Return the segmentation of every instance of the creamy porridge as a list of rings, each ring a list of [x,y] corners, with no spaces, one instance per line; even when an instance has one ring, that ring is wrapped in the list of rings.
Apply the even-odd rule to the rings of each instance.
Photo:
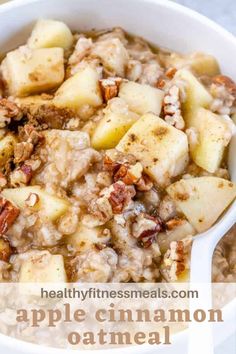
[[[64,23],[51,20],[38,20],[26,44],[6,54],[1,64],[0,91],[0,185],[1,189],[0,234],[0,281],[43,282],[72,281],[81,282],[151,282],[187,280],[192,239],[195,234],[208,230],[236,197],[236,185],[231,182],[226,162],[227,148],[235,129],[236,113],[236,85],[231,79],[221,74],[217,61],[214,57],[201,53],[185,55],[159,49],[153,49],[143,38],[127,35],[122,28],[86,33],[72,33]]]

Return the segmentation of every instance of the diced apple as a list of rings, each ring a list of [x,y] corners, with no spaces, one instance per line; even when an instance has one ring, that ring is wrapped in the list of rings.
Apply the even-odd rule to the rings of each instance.
[[[149,113],[141,117],[129,130],[121,140],[117,146],[117,150],[127,153],[133,154],[143,166],[145,171],[158,185],[163,186],[167,185],[172,177],[179,175],[183,172],[188,162],[188,143],[186,134],[179,130],[168,124],[162,119],[153,114]]]
[[[46,251],[39,251],[35,252],[33,251],[23,262],[20,269],[19,282],[36,283],[49,283],[66,282],[67,278],[64,265],[64,260],[62,255],[53,255]]]
[[[191,138],[190,141],[190,153],[193,160],[196,164],[210,173],[214,173],[220,166],[226,146],[230,143],[232,132],[230,125],[222,116],[215,114],[210,111],[203,108],[200,108],[194,112],[191,119],[193,128],[196,128],[197,138],[197,143],[191,144]]]
[[[180,225],[171,230],[167,230],[166,232],[162,232],[157,235],[157,242],[159,246],[162,253],[165,253],[169,247],[171,242],[174,241],[179,241],[188,236],[194,236],[196,233],[196,231],[191,224],[187,221],[183,221]]]
[[[166,58],[166,66],[169,67],[173,67],[177,69],[186,68],[190,68],[195,74],[199,76],[203,75],[214,76],[219,74],[220,72],[219,65],[217,61],[214,56],[199,52],[198,52],[187,55],[181,55],[176,53],[172,53],[171,55]]]
[[[175,76],[176,79],[179,79],[186,83],[186,99],[182,106],[183,110],[184,117],[187,127],[192,126],[192,116],[194,111],[200,107],[208,108],[212,101],[212,97],[205,87],[199,81],[189,70],[185,69],[178,70]]]
[[[117,38],[111,38],[107,40],[102,40],[95,43],[94,47],[92,49],[92,54],[95,56],[100,58],[106,71],[108,72],[109,76],[116,76],[125,77],[125,69],[127,65],[129,57],[128,53],[125,47],[121,41]]]
[[[97,107],[103,104],[99,83],[99,74],[95,69],[90,66],[82,67],[79,72],[65,81],[56,93],[54,100],[54,104],[59,107],[65,108],[78,109],[84,105],[88,105],[93,107]]]
[[[201,177],[183,180],[183,179],[171,185],[167,188],[167,192],[197,231],[202,232],[207,230],[216,222],[218,218],[236,197],[236,185],[229,181],[221,178],[208,176],[206,177]]]
[[[73,42],[73,36],[70,30],[66,24],[62,22],[48,19],[42,19],[37,21],[29,39],[28,40],[28,46],[35,49],[42,48],[47,48],[60,47],[64,49],[68,49],[72,46]]]
[[[0,140],[0,167],[3,167],[9,159],[13,156],[14,152],[14,146],[17,142],[17,140],[15,136],[13,134],[9,133],[7,135]]]
[[[67,211],[70,205],[67,201],[63,199],[48,193],[42,188],[39,186],[28,186],[28,187],[4,189],[2,192],[2,196],[11,201],[21,209],[25,209],[27,205],[26,206],[26,201],[31,194],[35,194],[39,197],[39,201],[31,208],[34,211],[40,211],[41,215],[46,219],[53,221],[57,219]]]
[[[53,48],[31,49],[27,47],[20,47],[20,48],[8,53],[2,65],[2,71],[5,82],[6,81],[8,90],[11,95],[20,97],[42,92],[57,88],[62,82],[64,78],[64,63],[63,48]]]
[[[67,243],[72,245],[76,251],[81,253],[90,249],[96,244],[105,244],[109,241],[110,237],[109,235],[103,234],[103,228],[99,227],[92,228],[88,228],[82,224],[78,227],[78,230],[72,235],[67,238]]]
[[[151,112],[157,115],[161,114],[160,113],[162,108],[162,104],[164,96],[164,92],[156,88],[150,86],[137,83],[129,81],[130,82],[123,82],[120,87],[119,93],[119,97],[126,101],[129,107],[129,109],[133,111],[138,114],[142,115],[146,113]]]
[[[33,95],[31,96],[23,97],[19,97],[15,99],[16,104],[20,107],[22,108],[27,107],[25,108],[32,107],[38,107],[44,105],[49,105],[52,101],[52,96],[48,94],[48,98],[46,95]]]
[[[96,149],[108,149],[113,148],[117,145],[120,140],[128,130],[137,120],[139,116],[133,112],[129,111],[129,110],[125,102],[119,98],[115,98],[112,100],[110,100],[107,107],[104,111],[104,116],[99,122],[92,136],[91,145]]]

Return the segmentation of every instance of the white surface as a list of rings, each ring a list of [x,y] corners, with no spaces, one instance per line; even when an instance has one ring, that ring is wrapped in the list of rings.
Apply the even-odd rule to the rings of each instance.
[[[191,8],[201,13],[214,20],[221,25],[236,35],[236,0],[171,0],[178,3]]]
[[[236,41],[234,37],[207,19],[165,0],[54,0],[44,0],[38,1],[18,0],[0,7],[0,30],[1,50],[6,51],[24,42],[34,22],[39,16],[65,20],[73,29],[86,30],[92,27],[105,28],[119,25],[131,32],[140,35],[154,43],[184,52],[190,52],[194,50],[200,50],[213,54],[219,59],[223,72],[236,79],[236,67],[234,62],[236,57]],[[215,234],[219,237],[235,222],[236,208],[236,202],[218,224],[205,234],[196,238],[193,249],[199,263],[193,268],[192,278],[203,280],[202,274],[206,274],[205,281],[210,280],[211,272],[209,265],[208,271],[199,272],[198,268],[201,264],[201,256],[206,255],[207,262],[212,263],[209,256],[213,247],[211,240]],[[12,354],[21,353],[46,353],[57,353],[62,351],[48,349],[44,351],[42,347],[37,347],[24,343],[17,345],[14,340],[1,337],[2,353]],[[143,353],[147,352],[185,354],[185,350],[187,337],[184,332],[175,337],[173,348],[162,347],[147,351],[143,348],[136,348],[122,349],[122,353]],[[232,153],[235,148],[231,147],[230,165],[232,177],[236,182],[236,155]],[[219,333],[218,340],[224,340],[228,334]],[[198,344],[199,351],[203,354],[200,347],[201,340]],[[113,350],[115,354],[119,350]],[[236,138],[234,144],[236,145]]]

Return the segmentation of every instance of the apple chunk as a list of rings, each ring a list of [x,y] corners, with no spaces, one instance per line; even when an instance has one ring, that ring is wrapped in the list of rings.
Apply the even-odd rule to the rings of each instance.
[[[159,115],[161,111],[162,107],[162,103],[164,96],[164,92],[156,88],[150,86],[137,83],[129,81],[130,82],[125,82],[121,84],[119,92],[119,97],[123,99],[128,103],[129,109],[133,111],[138,114],[142,115],[149,112]]]
[[[224,151],[226,147],[229,143],[231,139],[232,135],[232,130],[228,121],[221,116],[213,113],[210,111],[203,108],[200,108],[194,112],[192,116],[192,126],[196,128],[197,136],[197,143],[192,144],[190,139],[190,153],[193,160],[196,164],[210,173],[214,173],[220,166],[223,156]]]
[[[53,255],[46,251],[34,251],[27,253],[21,255],[26,257],[21,266],[19,277],[19,282],[41,283],[62,282],[66,282],[67,278],[64,265],[64,260],[62,255]]]
[[[118,98],[113,98],[115,99],[109,101],[108,105],[104,111],[104,116],[99,122],[92,136],[91,145],[96,149],[108,149],[113,148],[117,145],[120,140],[128,130],[137,120],[139,116],[133,112],[129,111],[128,107],[124,101]]]
[[[118,150],[129,154],[133,154],[143,166],[146,173],[160,186],[165,186],[169,183],[171,178],[180,174],[183,172],[188,162],[188,143],[186,134],[168,124],[162,119],[153,114],[150,113],[143,116],[132,126],[121,140],[117,146]]]
[[[67,239],[67,243],[72,245],[76,251],[81,253],[90,249],[96,244],[105,244],[109,241],[110,237],[109,233],[107,236],[103,231],[103,228],[100,227],[90,228],[87,227],[82,224],[80,224],[76,232],[68,237]]]
[[[180,80],[186,83],[186,99],[182,106],[185,121],[188,128],[192,125],[192,115],[194,111],[200,107],[208,108],[213,99],[209,92],[207,90],[201,83],[189,70],[185,69],[179,69],[175,75],[175,78]]]
[[[202,232],[207,230],[216,222],[218,218],[236,197],[236,185],[229,181],[221,178],[208,176],[206,177],[201,177],[184,180],[183,179],[171,185],[167,188],[167,192],[181,210],[186,217],[198,232]]]
[[[34,211],[40,211],[41,215],[46,219],[53,221],[57,219],[67,211],[69,207],[69,203],[65,200],[56,196],[52,195],[48,193],[39,186],[28,186],[28,187],[4,189],[1,194],[4,197],[9,200],[15,204],[21,209],[25,209],[27,205],[26,206],[26,201],[32,193],[38,196],[39,200],[31,209]]]
[[[220,74],[219,64],[218,63],[215,57],[211,55],[199,52],[195,52],[187,55],[181,55],[176,53],[172,53],[172,54],[166,57],[165,63],[167,67],[173,67],[177,69],[186,68],[190,68],[195,73],[200,76],[200,75],[204,75],[213,76]]]
[[[37,21],[34,28],[28,41],[28,46],[31,48],[47,48],[60,47],[64,49],[68,49],[72,46],[73,42],[73,36],[70,30],[66,24],[62,22],[48,19],[41,19]]]
[[[97,107],[103,104],[99,83],[99,75],[96,70],[90,66],[87,66],[80,69],[80,71],[73,76],[66,80],[58,90],[53,101],[56,106],[64,108],[78,109],[84,105],[88,105],[93,107]]]
[[[64,78],[64,63],[63,48],[51,48],[31,49],[27,47],[20,47],[20,48],[8,53],[2,64],[2,71],[4,80],[6,81],[8,90],[11,95],[19,97],[47,91],[58,87],[62,82]]]

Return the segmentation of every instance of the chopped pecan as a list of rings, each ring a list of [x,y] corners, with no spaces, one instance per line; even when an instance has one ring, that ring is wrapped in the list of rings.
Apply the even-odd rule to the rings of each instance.
[[[124,208],[131,200],[134,196],[135,192],[134,188],[125,185],[125,184],[121,182],[117,182],[112,185],[113,189],[110,194],[108,198],[110,205],[111,203],[112,210],[114,214],[118,214],[122,212]]]
[[[165,73],[166,77],[170,78],[168,79],[173,79],[173,78],[175,75],[177,71],[177,69],[173,67],[169,68],[168,68]]]
[[[141,178],[136,182],[136,187],[138,191],[142,192],[146,192],[151,190],[153,186],[153,182],[150,180],[149,176],[144,173],[143,173]]]
[[[103,162],[104,169],[112,173],[112,175],[114,182],[121,181],[128,185],[135,185],[138,191],[148,191],[154,186],[150,179],[147,175],[143,173],[143,168],[141,163],[137,162],[133,164],[123,158],[123,161],[116,161],[112,160],[109,156],[105,155]]]
[[[44,140],[44,138],[43,134],[35,129],[36,128],[29,124],[26,124],[21,131],[21,133],[20,133],[23,138],[23,140],[34,145],[35,145]]]
[[[114,173],[112,174],[116,173],[119,168],[120,168],[121,164],[112,160],[109,156],[105,155],[104,159],[103,160],[103,167],[105,171],[108,171]]]
[[[116,182],[120,180],[124,182],[127,185],[132,185],[137,183],[141,177],[142,175],[142,165],[141,168],[141,173],[139,168],[139,170],[137,169],[135,169],[135,165],[133,166],[129,166],[125,164],[122,165],[121,164],[118,170],[114,175],[114,181]]]
[[[173,241],[170,243],[170,247],[165,254],[163,258],[163,262],[161,266],[161,272],[164,277],[167,281],[172,282],[176,281],[181,274],[189,267],[189,262],[192,242],[192,238],[193,237],[189,236],[179,241]]]
[[[38,194],[34,193],[30,193],[26,200],[25,201],[26,206],[30,207],[34,207],[39,201],[40,198],[39,198]]]
[[[20,142],[22,143],[17,143],[14,148],[14,162],[17,163],[23,162],[27,160],[31,155],[33,151],[34,147],[34,145],[30,142]]]
[[[107,102],[118,95],[120,85],[122,81],[122,79],[118,77],[114,77],[114,78],[103,79],[99,81],[102,93],[103,98],[105,102]]]
[[[17,187],[27,185],[30,181],[33,175],[32,167],[29,165],[23,164],[22,166],[15,169],[10,175],[10,183],[13,187]]]
[[[223,85],[232,96],[236,99],[236,84],[232,79],[227,76],[223,75],[218,75],[214,77],[213,76],[212,82],[217,85]]]
[[[182,273],[184,272],[186,268],[184,263],[178,262],[176,264],[176,276],[178,277]]]
[[[138,242],[140,246],[144,248],[148,248],[152,244],[155,239],[155,236],[161,231],[162,227],[162,222],[160,218],[158,217],[153,217],[145,213],[140,213],[137,217],[135,221],[132,226],[132,235],[139,240],[138,241]]]
[[[180,90],[178,86],[174,85],[168,90],[168,91],[164,98],[163,108],[164,114],[164,120],[169,124],[173,126],[178,129],[183,130],[185,126],[185,123],[181,113]]]
[[[165,225],[168,230],[172,230],[179,226],[183,225],[185,222],[185,220],[183,219],[178,218],[175,218],[171,219],[165,223]]]
[[[8,262],[10,257],[12,253],[12,249],[10,245],[9,241],[3,238],[0,238],[0,261]]]
[[[12,120],[20,120],[23,116],[23,114],[20,108],[13,102],[5,98],[1,98],[3,99],[0,99],[0,128],[2,128],[9,124],[11,121]]]
[[[157,88],[162,89],[165,87],[166,83],[165,79],[162,77],[160,77],[157,81],[156,86]]]
[[[2,197],[0,197],[0,235],[4,234],[14,222],[18,216],[20,212],[20,210],[9,201]]]

